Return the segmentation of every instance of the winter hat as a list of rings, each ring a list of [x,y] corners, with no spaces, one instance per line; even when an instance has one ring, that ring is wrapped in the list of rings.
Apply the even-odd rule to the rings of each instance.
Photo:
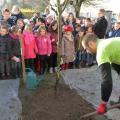
[[[67,25],[65,26],[64,27],[64,31],[66,32],[70,31],[71,33],[73,30],[72,26],[68,25]]]

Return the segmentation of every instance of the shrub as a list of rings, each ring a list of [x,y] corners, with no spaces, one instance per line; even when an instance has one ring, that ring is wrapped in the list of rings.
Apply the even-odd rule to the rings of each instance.
[[[29,8],[25,8],[23,9],[22,7],[21,11],[27,19],[30,19],[35,11],[35,10]]]

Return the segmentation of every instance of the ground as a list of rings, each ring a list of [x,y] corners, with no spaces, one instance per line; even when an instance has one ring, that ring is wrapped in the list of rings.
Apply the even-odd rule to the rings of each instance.
[[[22,102],[23,107],[22,110],[23,110],[22,115],[23,120],[80,120],[80,117],[85,114],[90,112],[94,111],[93,107],[79,96],[75,90],[70,90],[68,86],[67,86],[62,83],[60,83],[58,87],[57,94],[55,94],[54,86],[55,84],[55,75],[47,75],[42,83],[42,84],[37,90],[31,91],[26,90],[24,87],[21,87],[20,90],[19,95]],[[87,118],[84,120],[96,120],[96,118],[92,117],[91,118]],[[106,120],[105,118],[101,118],[98,120]]]

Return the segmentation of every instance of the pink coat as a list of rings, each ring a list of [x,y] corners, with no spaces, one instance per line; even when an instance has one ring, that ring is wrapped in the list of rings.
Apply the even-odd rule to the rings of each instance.
[[[27,59],[32,59],[36,58],[36,55],[38,51],[35,40],[35,38],[32,32],[24,31],[23,32],[23,53],[24,51],[23,55],[24,53],[24,58]]]
[[[50,35],[48,34],[44,36],[39,35],[36,39],[36,43],[38,48],[38,54],[41,55],[50,55],[52,51],[51,42]]]

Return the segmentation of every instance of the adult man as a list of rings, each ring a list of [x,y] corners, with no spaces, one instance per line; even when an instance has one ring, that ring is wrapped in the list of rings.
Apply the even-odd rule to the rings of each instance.
[[[98,37],[99,38],[101,39],[104,38],[108,24],[107,20],[105,18],[105,10],[104,9],[100,9],[98,15],[98,19],[94,26],[94,32]]]
[[[102,101],[98,108],[98,113],[101,114],[105,112],[106,112],[107,104],[108,101],[112,91],[112,86],[113,86],[112,82],[111,67],[119,74],[120,74],[120,37],[112,38],[110,38],[106,40],[105,39],[101,40],[97,39],[96,35],[92,34],[88,34],[83,38],[82,43],[83,48],[87,50],[87,52],[94,54],[96,54],[97,62],[99,67],[101,71],[103,82],[102,80],[101,87],[101,96]]]

